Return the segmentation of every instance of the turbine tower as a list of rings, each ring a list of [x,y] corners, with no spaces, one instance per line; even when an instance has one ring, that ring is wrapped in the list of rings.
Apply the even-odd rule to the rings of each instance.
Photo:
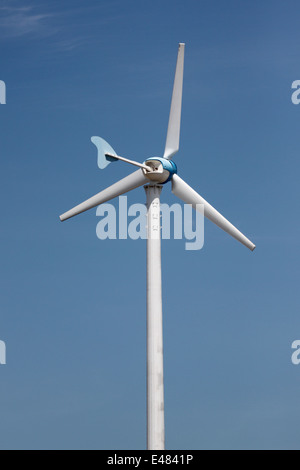
[[[116,161],[124,161],[140,168],[136,171],[60,216],[61,222],[141,186],[145,188],[147,200],[147,446],[148,450],[165,450],[164,403],[163,358],[162,300],[161,265],[161,234],[160,211],[160,195],[164,184],[171,182],[173,194],[187,204],[192,205],[195,210],[201,210],[207,218],[244,245],[252,251],[256,246],[182,179],[177,175],[177,166],[171,159],[179,150],[183,78],[185,44],[180,43],[178,53],[169,120],[165,149],[163,157],[151,157],[141,163],[119,156],[108,143],[99,137],[93,137],[92,141],[98,148],[98,166],[103,169],[110,163]]]

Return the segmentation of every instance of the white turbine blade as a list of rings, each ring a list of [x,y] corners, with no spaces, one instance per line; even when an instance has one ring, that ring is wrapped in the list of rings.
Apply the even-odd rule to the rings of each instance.
[[[179,198],[186,203],[192,205],[194,209],[197,209],[197,204],[201,204],[204,205],[204,215],[210,220],[226,232],[244,245],[252,251],[255,249],[255,245],[235,227],[215,209],[204,199],[194,190],[186,183],[176,174],[174,174],[172,180],[172,192]]]
[[[110,200],[123,194],[140,186],[150,181],[145,177],[145,176],[142,170],[140,169],[119,181],[82,203],[65,213],[60,216],[60,220],[63,221],[79,214]]]
[[[180,42],[179,47],[177,61],[175,76],[173,90],[171,106],[169,120],[168,128],[164,158],[171,159],[174,154],[178,152],[179,148],[180,132],[181,115],[182,99],[183,77],[184,63],[184,56],[185,44]]]

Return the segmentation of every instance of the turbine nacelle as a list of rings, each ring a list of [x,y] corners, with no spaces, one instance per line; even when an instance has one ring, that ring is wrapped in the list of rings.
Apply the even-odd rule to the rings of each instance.
[[[149,169],[143,168],[144,175],[151,181],[156,182],[162,184],[166,183],[172,179],[173,175],[177,173],[177,165],[172,161],[168,160],[164,158],[156,157],[152,157],[147,159],[144,163]]]

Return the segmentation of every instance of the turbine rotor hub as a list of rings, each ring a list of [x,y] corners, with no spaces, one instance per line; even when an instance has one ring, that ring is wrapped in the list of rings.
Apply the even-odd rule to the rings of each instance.
[[[143,169],[144,175],[150,180],[162,184],[166,183],[172,179],[173,175],[177,173],[177,166],[173,161],[158,157],[152,157],[147,159],[144,163],[148,168],[149,166],[150,171]]]

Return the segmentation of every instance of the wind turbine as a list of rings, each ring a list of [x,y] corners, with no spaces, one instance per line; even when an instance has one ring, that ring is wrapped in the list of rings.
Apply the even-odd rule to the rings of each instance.
[[[197,210],[204,211],[206,217],[252,251],[256,246],[182,179],[177,175],[177,166],[171,159],[178,152],[179,146],[185,44],[180,43],[178,53],[165,150],[162,157],[151,157],[141,163],[119,156],[108,143],[99,137],[93,137],[92,142],[98,147],[98,164],[100,168],[105,168],[110,162],[121,160],[140,168],[136,171],[60,216],[61,221],[68,219],[143,185],[146,191],[147,203],[147,449],[152,450],[163,450],[165,446],[164,411],[163,354],[162,303],[161,268],[161,234],[160,211],[160,195],[163,185],[170,181],[172,185],[172,192],[185,203],[191,205]]]

